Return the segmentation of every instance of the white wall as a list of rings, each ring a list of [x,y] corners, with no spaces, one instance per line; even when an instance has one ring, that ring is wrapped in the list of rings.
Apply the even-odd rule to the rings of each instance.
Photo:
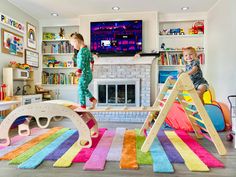
[[[206,76],[208,80],[213,86],[215,88],[217,100],[222,101],[227,103],[227,96],[231,94],[236,94],[236,74],[235,70],[236,66],[236,52],[235,48],[236,36],[236,21],[235,23],[236,13],[235,9],[236,5],[236,0],[219,0],[215,6],[209,11],[208,16],[208,30],[207,41],[208,41],[207,45],[208,50],[207,63],[207,69]]]
[[[24,24],[26,28],[26,21],[36,26],[37,33],[38,35],[39,25],[39,24],[37,20],[33,18],[29,15],[25,13],[10,3],[6,0],[0,0],[0,12]],[[24,63],[24,57],[15,57],[17,56],[2,53],[0,49],[0,84],[2,81],[2,68],[7,66],[10,61],[15,61],[19,63]],[[20,33],[15,30],[0,23],[0,30],[3,28],[13,32],[22,36],[23,34],[24,36],[24,42],[25,40],[24,48],[27,48],[26,41],[26,34],[24,34]],[[38,76],[41,71],[38,69],[34,69],[35,73],[35,81],[39,83],[40,79]],[[39,48],[38,36],[37,34],[37,47]]]
[[[80,16],[80,33],[84,36],[85,42],[89,47],[90,45],[90,22],[101,21],[115,21],[115,20],[119,21],[126,20],[143,20],[143,51],[146,52],[150,52],[153,50],[158,50],[158,42],[159,44],[158,37],[158,28],[159,30],[158,23],[158,13],[156,12],[141,12],[137,13],[116,13],[108,14],[88,15]]]

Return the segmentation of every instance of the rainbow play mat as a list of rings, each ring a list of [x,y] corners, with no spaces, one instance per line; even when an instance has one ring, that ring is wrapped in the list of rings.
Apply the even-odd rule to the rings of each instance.
[[[48,129],[32,128],[30,136],[16,136],[11,138],[11,146],[4,147],[0,147],[0,160],[8,160],[9,164],[13,164],[22,169],[35,169],[42,163],[45,161],[54,161],[53,167],[70,167],[72,163],[84,163],[83,168],[85,170],[91,170],[98,171],[106,169],[106,161],[117,161],[117,168],[124,169],[138,169],[140,165],[153,165],[153,172],[174,173],[173,163],[181,163],[187,167],[191,171],[208,171],[212,168],[220,168],[225,167],[223,163],[217,159],[188,134],[183,131],[160,131],[158,135],[155,139],[148,153],[144,153],[140,150],[145,138],[139,135],[139,129],[129,130],[122,128],[116,128],[116,130],[108,130],[105,128],[100,128],[98,137],[92,139],[92,146],[89,148],[79,148],[76,141],[78,140],[78,131],[67,128],[59,127],[53,127],[55,128]]]

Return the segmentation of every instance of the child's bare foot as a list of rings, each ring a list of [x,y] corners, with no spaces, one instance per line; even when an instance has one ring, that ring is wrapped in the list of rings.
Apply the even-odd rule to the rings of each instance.
[[[92,104],[92,106],[88,108],[90,109],[94,109],[96,107],[97,101],[96,99],[93,99]]]

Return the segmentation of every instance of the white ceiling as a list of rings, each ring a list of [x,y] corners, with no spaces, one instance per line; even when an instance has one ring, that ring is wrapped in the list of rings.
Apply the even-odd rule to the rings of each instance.
[[[60,15],[56,18],[75,18],[79,16],[79,15],[94,14],[117,13],[122,12],[127,12],[150,11],[158,11],[162,13],[176,13],[183,12],[180,7],[188,6],[191,8],[187,12],[207,12],[218,0],[7,0],[16,6],[32,16],[38,20],[43,19],[55,18],[51,16],[51,12],[56,12]],[[115,6],[120,6],[120,12],[114,12],[111,8]]]

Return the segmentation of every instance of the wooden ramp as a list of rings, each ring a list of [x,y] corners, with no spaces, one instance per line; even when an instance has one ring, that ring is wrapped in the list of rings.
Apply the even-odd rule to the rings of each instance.
[[[200,99],[188,74],[184,73],[179,76],[177,81],[170,78],[167,79],[163,87],[155,101],[153,107],[155,107],[158,112],[150,112],[147,117],[140,131],[140,135],[146,135],[146,139],[141,149],[143,152],[147,152],[149,149],[161,127],[164,122],[167,115],[171,107],[176,100],[180,102],[186,114],[189,119],[194,130],[195,134],[197,138],[202,138],[204,137],[213,142],[217,150],[220,155],[224,155],[227,153],[225,148],[206,111]],[[187,90],[189,96],[193,99],[191,103],[185,101],[184,95]],[[195,112],[199,114],[201,118],[200,119],[194,116]],[[202,132],[201,130],[208,132],[209,136]],[[204,127],[201,126],[197,123],[200,123],[204,125]],[[155,118],[154,114],[159,115]],[[149,131],[148,135],[147,135],[146,131]],[[154,121],[153,125],[150,123]]]

